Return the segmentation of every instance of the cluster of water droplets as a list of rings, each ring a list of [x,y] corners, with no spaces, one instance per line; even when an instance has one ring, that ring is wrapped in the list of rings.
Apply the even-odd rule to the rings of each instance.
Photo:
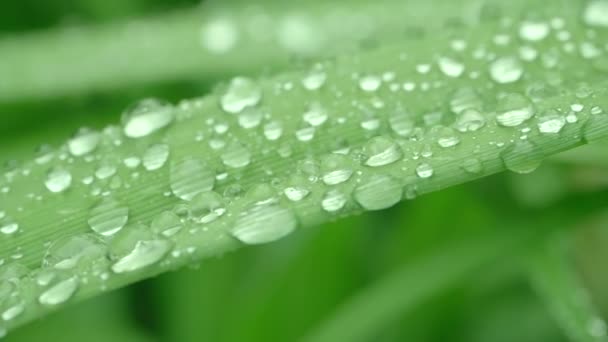
[[[454,39],[425,60],[398,51],[394,70],[365,67],[351,60],[352,68],[337,68],[331,62],[318,64],[295,75],[262,82],[240,75],[218,88],[216,96],[186,101],[174,106],[162,100],[147,99],[126,110],[119,126],[98,130],[83,128],[58,149],[42,146],[30,166],[9,165],[0,183],[0,195],[4,201],[19,184],[29,190],[23,201],[36,209],[57,198],[66,204],[56,212],[57,222],[82,222],[87,232],[50,241],[40,267],[32,271],[19,264],[23,256],[20,249],[0,260],[0,316],[8,322],[24,313],[30,304],[54,307],[72,298],[84,284],[95,283],[103,287],[111,278],[143,271],[154,265],[170,268],[173,261],[196,254],[201,246],[217,243],[261,244],[284,238],[304,223],[345,214],[353,210],[382,210],[440,185],[454,175],[473,177],[505,168],[522,174],[535,170],[544,157],[542,139],[594,142],[604,137],[601,129],[608,121],[601,103],[583,82],[574,84],[562,100],[554,89],[565,84],[556,69],[563,60],[603,59],[604,50],[590,53],[590,46],[599,45],[597,30],[607,27],[605,1],[594,0],[583,10],[583,21],[590,27],[584,41],[577,45],[564,20],[557,17],[504,20],[496,25],[497,34],[482,46],[469,44],[463,39]],[[239,34],[230,19],[223,18],[204,27],[201,34],[205,47],[221,54],[238,44]],[[23,212],[30,209],[22,204],[0,209],[0,239],[17,239],[33,230]],[[287,24],[288,34],[298,36],[298,44],[308,44],[301,18]]]

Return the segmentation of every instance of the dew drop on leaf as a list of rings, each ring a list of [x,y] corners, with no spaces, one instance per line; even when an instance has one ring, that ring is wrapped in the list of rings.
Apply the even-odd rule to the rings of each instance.
[[[501,57],[492,62],[490,66],[490,75],[492,79],[496,82],[500,84],[505,84],[512,83],[518,81],[522,77],[523,73],[523,65],[517,58],[513,57]]]
[[[145,152],[142,159],[143,161],[144,168],[149,171],[153,171],[162,168],[165,164],[169,156],[169,146],[166,144],[156,144],[149,147]]]
[[[46,306],[54,306],[62,304],[69,300],[73,296],[77,290],[79,286],[79,279],[76,277],[72,277],[61,281],[51,287],[42,293],[38,298],[39,303]]]
[[[53,193],[59,193],[64,191],[68,189],[72,182],[72,176],[70,172],[65,169],[59,167],[55,167],[48,172],[45,181],[45,185],[48,190]]]
[[[297,223],[296,218],[290,210],[279,206],[275,204],[255,204],[242,212],[238,217],[233,228],[231,229],[231,233],[235,238],[244,243],[252,245],[272,242],[283,238],[291,233],[296,229]]]
[[[360,183],[354,190],[354,198],[361,206],[367,210],[381,210],[391,207],[400,201],[402,196],[402,191],[398,182],[392,177],[384,175],[375,175]]]
[[[337,189],[333,189],[326,192],[321,202],[322,209],[330,213],[336,212],[342,209],[345,205],[347,201],[346,195]]]
[[[225,94],[220,97],[220,107],[226,112],[232,114],[236,114],[240,113],[247,108],[256,106],[262,100],[262,90],[256,82],[246,77],[236,77],[231,81]]]
[[[510,145],[501,152],[500,156],[506,168],[513,172],[521,174],[527,174],[533,172],[541,165],[544,155],[541,148],[532,142],[525,140],[527,141],[518,141]]]
[[[71,154],[76,157],[82,156],[90,153],[96,149],[101,139],[101,133],[87,129],[81,129],[73,138],[68,141],[68,149]]]
[[[215,182],[215,172],[206,164],[196,159],[186,158],[179,161],[172,163],[170,173],[170,186],[174,195],[184,200],[189,201],[198,194],[207,191],[212,190]]]
[[[122,229],[127,223],[129,216],[129,211],[128,207],[124,206],[119,202],[111,198],[104,198],[100,203],[91,210],[88,223],[91,229],[98,234],[105,236],[112,236]]]
[[[364,152],[367,157],[365,165],[372,167],[378,167],[391,164],[401,159],[403,155],[400,146],[392,139],[384,136],[381,136],[370,139],[366,144],[364,148]]]
[[[432,177],[434,173],[434,169],[433,168],[430,164],[426,163],[421,163],[423,164],[418,165],[416,169],[416,173],[419,178],[426,179]]]
[[[122,117],[123,129],[125,135],[130,138],[141,138],[149,135],[169,125],[174,119],[174,110],[172,105],[165,101],[150,98],[141,101],[128,109],[124,112]]]

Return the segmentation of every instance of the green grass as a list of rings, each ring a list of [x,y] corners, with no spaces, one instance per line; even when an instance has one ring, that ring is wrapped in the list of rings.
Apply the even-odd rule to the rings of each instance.
[[[604,205],[601,177],[583,176],[595,192],[581,191],[580,170],[605,171],[603,142],[608,138],[607,89],[604,51],[598,50],[608,34],[600,17],[585,17],[585,2],[502,2],[454,1],[448,5],[414,1],[403,4],[389,0],[379,3],[358,1],[347,8],[343,26],[325,17],[345,7],[340,2],[296,4],[267,3],[268,26],[279,31],[279,40],[257,41],[255,34],[243,35],[219,57],[200,47],[200,23],[221,19],[243,31],[256,10],[243,5],[205,4],[201,10],[185,10],[137,22],[65,29],[4,38],[0,42],[0,74],[8,76],[0,86],[0,98],[6,111],[7,130],[0,151],[8,162],[0,180],[0,313],[5,315],[0,330],[17,328],[65,305],[247,246],[303,235],[314,241],[293,237],[231,258],[200,272],[202,280],[188,289],[189,275],[159,286],[175,300],[157,303],[162,335],[169,340],[196,340],[199,335],[216,340],[293,340],[306,336],[312,341],[396,339],[424,333],[407,317],[426,302],[458,289],[483,268],[500,260],[529,254],[527,249],[542,249],[529,268],[533,282],[566,334],[574,341],[603,340],[601,321],[592,304],[576,305],[568,295],[583,283],[543,247],[560,231],[569,240],[572,226]],[[549,167],[509,185],[515,197],[488,180],[492,201],[475,199],[450,210],[468,196],[464,192],[447,203],[432,199],[421,219],[368,217],[344,226],[365,226],[357,231],[326,232],[315,227],[369,211],[383,210],[424,195],[506,171],[528,175],[554,154]],[[147,100],[119,117],[107,114],[129,98],[153,92],[179,99],[222,79],[207,95],[171,104]],[[285,289],[309,283],[323,267],[328,281],[315,302],[298,301]],[[198,308],[191,306],[202,283],[206,302],[222,312],[223,321],[211,313],[202,314],[210,334],[200,335]],[[302,304],[296,328],[289,329],[270,322]],[[355,267],[362,259],[386,267],[374,278]],[[45,129],[45,122],[57,122],[56,110],[74,108],[65,123]],[[128,336],[139,335],[125,317],[118,329]],[[65,141],[66,130],[84,126],[95,127]],[[226,285],[234,283],[249,285],[233,299]],[[359,27],[361,15],[369,18],[371,29],[353,32],[349,25]],[[306,265],[306,257],[314,257],[318,243],[325,246],[316,262]],[[341,283],[332,273],[341,271],[353,280]],[[519,206],[553,208],[542,214]],[[373,230],[378,223],[392,227],[381,234]],[[314,242],[324,234],[336,234],[326,242]],[[427,315],[443,315],[443,303]],[[54,144],[33,154],[35,144]],[[264,317],[263,330],[250,319]],[[120,90],[148,86],[129,95]],[[17,266],[19,275],[2,274]],[[408,233],[415,237],[404,252]],[[513,255],[513,241],[522,251]],[[433,231],[417,233],[414,226]],[[90,110],[90,119],[77,114]],[[255,274],[269,272],[270,280]],[[596,322],[590,335],[588,321]],[[41,119],[38,125],[27,116]]]

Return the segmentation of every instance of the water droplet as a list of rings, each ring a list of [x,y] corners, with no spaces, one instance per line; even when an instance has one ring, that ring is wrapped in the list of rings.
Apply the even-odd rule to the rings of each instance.
[[[311,141],[314,137],[316,131],[314,127],[305,127],[301,129],[300,129],[295,132],[297,140],[301,142],[307,142]]]
[[[152,231],[145,226],[141,225],[134,225],[126,228],[111,241],[111,251],[112,259],[115,260],[111,267],[112,272],[120,274],[137,271],[161,261],[167,253],[172,249],[172,242],[154,237]]]
[[[432,166],[427,163],[423,163],[419,165],[418,165],[416,169],[416,174],[421,178],[426,179],[432,177],[434,173],[434,168],[433,170]]]
[[[605,128],[608,127],[608,115],[604,114],[599,114],[597,115],[591,115],[583,127],[583,135],[586,142],[591,143],[595,143],[599,142],[604,141],[608,138],[605,133]]]
[[[438,61],[439,68],[446,76],[454,78],[460,77],[465,71],[465,65],[460,62],[452,58],[446,57],[441,57]]]
[[[491,63],[490,68],[490,75],[492,79],[496,82],[500,84],[505,84],[512,83],[518,81],[522,77],[523,73],[523,66],[519,60],[514,57],[503,57],[498,59]]]
[[[128,221],[129,213],[129,209],[126,207],[121,205],[121,203],[111,198],[105,198],[95,207],[91,211],[88,223],[91,229],[97,233],[104,236],[112,236],[122,229]]]
[[[256,106],[262,100],[262,90],[256,82],[248,78],[242,77],[236,77],[231,81],[225,94],[221,97],[220,102],[221,107],[226,113],[236,114],[240,113],[247,108]]]
[[[10,321],[14,319],[20,315],[24,312],[26,307],[24,302],[20,302],[16,304],[11,306],[4,311],[1,316],[3,321]]]
[[[272,121],[264,125],[264,135],[268,140],[273,141],[277,140],[282,136],[283,130],[282,125],[280,122],[276,121]]]
[[[72,155],[77,157],[85,155],[90,153],[95,150],[99,143],[101,138],[101,134],[97,132],[86,129],[81,129],[68,143],[68,149]]]
[[[271,203],[270,205],[254,205],[240,214],[234,226],[231,230],[232,235],[237,239],[246,244],[262,244],[272,242],[280,239],[290,234],[296,229],[297,223],[296,218],[290,210]]]
[[[133,138],[141,138],[149,135],[169,125],[174,119],[174,111],[172,105],[164,101],[156,99],[144,99],[124,112],[122,118],[124,134],[128,137]]]
[[[255,108],[249,107],[244,110],[238,117],[238,122],[241,127],[245,129],[251,129],[259,126],[262,120],[263,116],[263,112]]]
[[[522,39],[535,42],[540,41],[544,39],[548,36],[550,29],[549,25],[545,22],[535,21],[525,21],[521,23],[519,30],[519,34]]]
[[[479,110],[483,107],[483,102],[474,89],[469,87],[465,87],[463,88],[459,88],[452,96],[450,103],[450,109],[456,114],[460,114],[467,110]]]
[[[106,164],[99,167],[95,172],[95,176],[100,180],[107,179],[111,177],[116,174],[117,170],[115,166],[113,165]]]
[[[503,96],[499,99],[497,111],[499,112],[496,118],[498,124],[507,127],[514,127],[520,125],[534,116],[534,109],[529,99],[522,95],[515,93],[511,93]]]
[[[54,242],[47,251],[43,259],[43,267],[48,267],[63,270],[73,269],[80,265],[91,266],[92,263],[106,260],[106,248],[104,244],[93,235],[85,234],[81,235],[62,238]]]
[[[303,115],[303,120],[312,126],[319,126],[327,121],[328,117],[327,113],[320,103],[315,102],[310,105],[308,109]]]
[[[340,191],[336,189],[332,189],[327,192],[324,196],[321,202],[321,205],[324,210],[331,213],[341,210],[345,205],[347,201],[347,197]]]
[[[203,192],[212,190],[215,182],[215,172],[208,166],[204,163],[196,159],[185,158],[177,162],[173,162],[171,165],[170,178],[170,186],[174,195],[184,200],[189,201],[198,194]]]
[[[405,112],[399,112],[393,113],[389,118],[389,123],[393,131],[398,135],[403,137],[407,137],[411,135],[416,127],[415,122],[411,115]]]
[[[538,123],[537,125],[540,132],[546,134],[556,134],[560,132],[566,123],[566,118],[563,116],[556,113],[548,114],[543,116],[538,119]]]
[[[149,147],[146,151],[143,156],[143,164],[146,170],[151,171],[158,170],[164,166],[169,156],[169,146],[165,144],[156,144]]]
[[[250,164],[251,160],[251,154],[248,149],[239,143],[231,143],[221,155],[222,162],[227,166],[233,168],[241,168],[246,166]]]
[[[378,167],[388,165],[394,163],[402,158],[402,150],[398,144],[390,138],[382,136],[378,136],[368,141],[364,148],[364,152],[367,157],[365,165],[372,167]]]
[[[360,89],[366,92],[374,92],[378,90],[382,83],[382,79],[378,76],[374,75],[363,76],[359,81],[359,85]]]
[[[466,172],[473,174],[478,174],[482,172],[483,170],[483,165],[480,160],[479,160],[475,158],[468,158],[463,162],[462,167]]]
[[[225,205],[222,196],[214,192],[205,192],[194,197],[189,205],[189,215],[192,220],[198,223],[204,223],[202,224],[213,222],[223,215],[226,211]]]
[[[323,173],[322,179],[325,184],[330,185],[336,185],[345,182],[349,180],[353,173],[352,167],[350,162],[348,158],[342,155],[331,154],[323,158],[321,162],[322,173]]]
[[[536,145],[529,141],[519,141],[513,144],[512,144],[502,151],[500,155],[506,168],[514,173],[525,174],[533,172],[541,165],[544,155],[541,149]]]
[[[39,296],[38,300],[40,304],[47,306],[55,306],[64,303],[72,297],[75,293],[79,286],[79,281],[77,277],[72,277],[65,280],[59,282],[50,288],[45,291]]]
[[[219,18],[215,18],[201,26],[200,36],[201,42],[204,48],[214,54],[226,54],[237,44],[239,37],[239,32],[233,20],[229,18],[221,17]]]
[[[72,182],[72,176],[70,172],[65,169],[57,167],[50,170],[47,174],[45,182],[45,186],[50,192],[57,193],[63,192],[69,188]]]
[[[454,130],[450,128],[446,127],[441,127],[435,130],[437,131],[434,133],[438,135],[437,142],[438,145],[444,148],[454,147],[460,143],[460,139]]]
[[[1,233],[5,235],[11,235],[17,233],[19,230],[19,224],[3,213],[0,213],[0,233]]]
[[[327,77],[326,73],[320,70],[313,70],[307,75],[302,79],[302,84],[305,89],[312,91],[320,89],[324,85],[326,81]]]
[[[607,28],[608,26],[608,1],[604,0],[593,0],[588,2],[584,10],[583,15],[583,19],[586,24],[590,26],[594,26],[598,27]]]
[[[151,223],[151,229],[154,233],[162,235],[166,237],[170,237],[178,233],[182,228],[182,223],[179,217],[174,213],[170,211],[164,211],[153,219]]]
[[[284,188],[284,192],[285,196],[291,201],[296,202],[300,201],[310,194],[309,190],[303,187],[299,186],[292,186]]]
[[[401,187],[395,179],[389,176],[383,175],[374,175],[357,186],[357,187],[354,191],[354,198],[362,207],[368,210],[380,210],[388,208],[394,205],[400,201],[402,196],[402,192]]]
[[[453,126],[459,131],[464,133],[468,132],[472,132],[476,131],[485,126],[486,122],[486,118],[478,111],[474,109],[467,109],[458,116]]]

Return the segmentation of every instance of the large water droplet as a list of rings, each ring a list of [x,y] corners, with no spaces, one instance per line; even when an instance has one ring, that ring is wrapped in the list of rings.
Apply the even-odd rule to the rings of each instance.
[[[273,141],[277,140],[278,139],[282,136],[283,130],[282,124],[278,121],[272,121],[264,125],[264,135],[268,140]]]
[[[220,102],[221,108],[226,112],[233,114],[241,113],[246,108],[255,106],[262,100],[262,90],[256,82],[248,78],[242,77],[236,77],[231,81],[225,94],[221,97]]]
[[[180,161],[172,163],[170,174],[170,186],[174,195],[184,200],[189,201],[198,194],[203,192],[212,190],[215,182],[215,172],[208,166],[204,163],[196,159],[185,158]]]
[[[368,141],[364,148],[364,152],[367,157],[365,165],[372,167],[378,167],[388,165],[394,163],[402,158],[402,150],[398,144],[390,138],[382,136],[378,136]]]
[[[72,139],[68,141],[68,148],[71,154],[76,157],[85,155],[95,150],[99,143],[102,135],[98,132],[87,129],[81,129]]]
[[[79,281],[77,277],[72,277],[65,280],[59,282],[50,288],[45,291],[39,296],[38,300],[40,304],[47,306],[55,306],[64,303],[72,297],[75,293],[79,286]]]
[[[111,267],[112,271],[117,274],[132,272],[145,268],[158,262],[168,253],[171,248],[171,242],[164,240],[145,240],[141,241],[138,241],[131,252],[117,260]]]
[[[608,28],[608,1],[604,0],[593,0],[588,2],[583,13],[583,20],[587,25],[605,28]]]
[[[538,124],[537,124],[539,131],[544,134],[556,134],[560,132],[566,123],[566,118],[563,116],[556,113],[548,114],[543,116],[538,119]]]
[[[128,221],[129,213],[129,209],[121,204],[121,203],[111,198],[105,198],[95,207],[91,211],[88,223],[92,230],[101,235],[106,236],[112,236],[122,229]]]
[[[149,147],[146,151],[143,156],[143,164],[146,170],[151,171],[158,170],[164,166],[169,156],[169,146],[166,144],[156,144]]]
[[[303,115],[303,120],[312,126],[319,126],[326,122],[328,118],[328,114],[327,113],[320,103],[315,102],[310,105],[308,109]]]
[[[505,84],[512,83],[518,81],[522,77],[523,73],[523,66],[521,62],[515,57],[503,57],[498,59],[491,63],[490,68],[490,75],[492,79],[496,82],[500,84]]]
[[[522,95],[515,93],[511,93],[503,96],[499,99],[496,119],[498,124],[507,127],[513,127],[518,126],[533,117],[534,113],[534,109],[529,99]]]
[[[433,132],[437,135],[437,144],[444,148],[454,147],[460,143],[460,139],[456,132],[452,129],[447,127],[441,127],[437,129]]]
[[[280,239],[290,234],[296,229],[297,223],[296,218],[290,210],[271,203],[270,205],[254,205],[240,214],[234,226],[231,230],[232,235],[243,243],[250,244],[260,244],[272,242]]]
[[[544,155],[541,148],[529,141],[519,141],[507,147],[500,155],[506,168],[514,173],[525,174],[533,172],[541,165]]]
[[[51,169],[48,173],[45,181],[45,185],[48,190],[54,193],[59,193],[64,191],[68,189],[72,182],[72,176],[70,172],[65,169],[58,167]]]
[[[375,175],[364,181],[358,185],[354,192],[355,200],[364,208],[368,210],[380,210],[388,208],[394,205],[400,201],[402,196],[402,192],[401,187],[395,179],[389,176],[383,175]]]
[[[231,143],[221,155],[222,162],[227,166],[233,168],[241,168],[246,166],[250,164],[251,160],[251,154],[247,148],[239,143]]]
[[[174,119],[174,110],[171,104],[162,100],[154,99],[145,99],[125,111],[122,116],[123,128],[124,133],[127,137],[134,138],[141,138],[149,135],[169,125]]]
[[[378,90],[382,83],[382,79],[378,76],[374,75],[363,76],[359,81],[359,85],[360,89],[366,92],[374,92]]]
[[[486,123],[486,119],[478,110],[474,109],[467,109],[460,114],[455,121],[454,126],[457,130],[464,133],[469,132],[473,132],[478,130],[483,127]]]

